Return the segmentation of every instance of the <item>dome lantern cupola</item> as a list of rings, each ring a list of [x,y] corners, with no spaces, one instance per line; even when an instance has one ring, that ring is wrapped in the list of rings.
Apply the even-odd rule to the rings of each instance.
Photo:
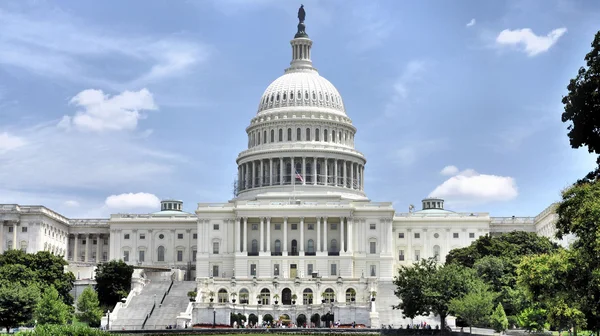
[[[443,210],[444,208],[444,200],[440,198],[433,198],[429,197],[431,198],[426,198],[422,200],[422,210],[436,209]]]
[[[166,199],[168,200],[162,200],[161,203],[161,211],[182,211],[182,208],[183,202],[179,200]]]

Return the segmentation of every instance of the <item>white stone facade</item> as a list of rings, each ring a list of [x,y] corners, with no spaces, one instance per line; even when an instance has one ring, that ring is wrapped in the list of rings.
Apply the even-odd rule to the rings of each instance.
[[[457,213],[444,209],[443,200],[431,198],[422,201],[422,210],[397,214],[391,203],[370,201],[364,192],[365,156],[354,147],[355,128],[347,114],[340,94],[331,83],[319,75],[310,58],[312,42],[307,36],[291,40],[292,63],[285,73],[268,87],[260,100],[258,112],[247,127],[248,147],[238,155],[237,198],[225,203],[198,204],[195,214],[182,212],[182,201],[164,200],[159,211],[151,214],[115,214],[103,219],[70,219],[42,206],[0,205],[0,251],[18,247],[30,253],[45,250],[65,257],[79,280],[92,279],[95,263],[119,259],[136,266],[151,269],[184,269],[187,278],[198,282],[198,310],[212,298],[216,304],[230,302],[236,292],[238,307],[260,314],[274,311],[291,315],[349,311],[335,316],[343,323],[357,322],[375,326],[382,324],[406,324],[400,313],[389,308],[397,303],[392,282],[399,266],[411,264],[423,258],[435,257],[442,262],[450,250],[467,246],[482,235],[524,230],[549,237],[553,235],[556,218],[553,205],[536,217],[493,218],[487,213]],[[195,311],[194,316],[207,315],[200,311]],[[373,292],[377,292],[376,301],[371,301]],[[296,305],[291,305],[294,294]]]

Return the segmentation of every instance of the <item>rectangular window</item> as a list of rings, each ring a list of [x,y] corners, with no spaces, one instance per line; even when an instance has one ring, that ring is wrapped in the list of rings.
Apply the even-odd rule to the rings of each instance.
[[[273,275],[275,276],[279,276],[279,264],[274,264]]]
[[[419,239],[420,237],[420,233],[414,233],[414,237],[415,239]]]
[[[376,272],[376,265],[370,265],[370,275],[371,277],[375,277],[377,275]]]
[[[183,233],[179,233],[178,235],[177,233],[177,239],[183,239],[184,236]]]
[[[139,236],[140,241],[141,240],[145,240],[145,234],[141,233]]]
[[[217,242],[213,242],[213,254],[219,254],[219,243]]]
[[[401,232],[400,234],[399,232],[398,238],[403,239],[405,238],[405,236],[403,232]]]
[[[197,252],[196,250],[192,250],[192,261],[194,261],[195,263],[196,259]]]
[[[337,223],[331,223],[330,226],[331,230],[337,230],[337,225],[338,227]]]
[[[193,239],[196,240],[197,238],[197,233],[193,233]]]
[[[217,265],[213,265],[212,268],[212,276],[215,277],[219,277],[219,266]]]
[[[376,242],[369,242],[369,243],[370,254],[374,254],[378,253],[376,251]]]
[[[179,262],[183,261],[183,252],[182,250],[178,250],[177,253],[177,261]]]
[[[459,233],[455,233],[457,232],[453,233],[453,238],[459,238]]]
[[[475,238],[475,233],[469,233],[469,238]]]
[[[124,234],[124,239],[126,240],[130,239],[130,235],[128,234]]]
[[[399,261],[403,261],[405,260],[404,251],[405,250],[399,250]]]
[[[130,261],[129,260],[129,251],[124,251],[123,261],[126,262]]]
[[[308,230],[314,230],[314,224],[307,224],[308,226]]]
[[[291,224],[291,230],[297,230],[298,228],[298,224]]]
[[[252,230],[254,231],[258,230],[258,224],[252,224]]]
[[[219,230],[219,224],[213,224],[213,230]]]
[[[281,230],[281,224],[274,224],[274,229],[277,230]]]
[[[307,274],[308,276],[312,276],[313,270],[313,264],[307,264]]]
[[[85,238],[83,241],[82,239],[82,245],[86,245],[87,240],[86,242]]]
[[[372,223],[369,225],[370,229],[371,230],[376,230],[376,224],[374,223]]]
[[[28,228],[26,227],[22,227],[22,232],[25,233],[27,232]]]
[[[336,276],[337,274],[337,264],[333,263],[330,266],[330,275],[332,276]]]
[[[420,251],[418,250],[413,251],[416,253],[414,253],[415,257],[415,261],[419,261],[420,259]]]
[[[93,245],[97,245],[97,241],[95,238],[93,241]]]
[[[104,239],[104,245],[108,245],[108,239]]]
[[[140,262],[144,262],[145,260],[145,251],[141,250],[139,252],[139,256],[138,261]]]
[[[256,264],[251,264],[250,267],[250,276],[256,276]]]
[[[103,261],[107,261],[108,257],[108,253],[107,252],[103,252]]]
[[[8,232],[11,233],[13,232],[13,228],[15,227],[11,226],[10,225]]]

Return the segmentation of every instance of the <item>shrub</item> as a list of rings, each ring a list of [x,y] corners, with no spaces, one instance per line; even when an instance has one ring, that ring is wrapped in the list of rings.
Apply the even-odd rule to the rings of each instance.
[[[18,333],[17,336],[107,336],[111,335],[110,333],[96,329],[91,328],[86,326],[78,325],[38,325],[34,330],[30,331],[23,331]]]

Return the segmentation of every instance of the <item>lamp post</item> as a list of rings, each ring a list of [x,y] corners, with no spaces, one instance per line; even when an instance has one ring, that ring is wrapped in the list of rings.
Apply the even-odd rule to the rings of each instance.
[[[110,330],[110,310],[107,310],[107,330]]]
[[[211,328],[215,328],[216,322],[216,308],[213,307],[213,327]]]

